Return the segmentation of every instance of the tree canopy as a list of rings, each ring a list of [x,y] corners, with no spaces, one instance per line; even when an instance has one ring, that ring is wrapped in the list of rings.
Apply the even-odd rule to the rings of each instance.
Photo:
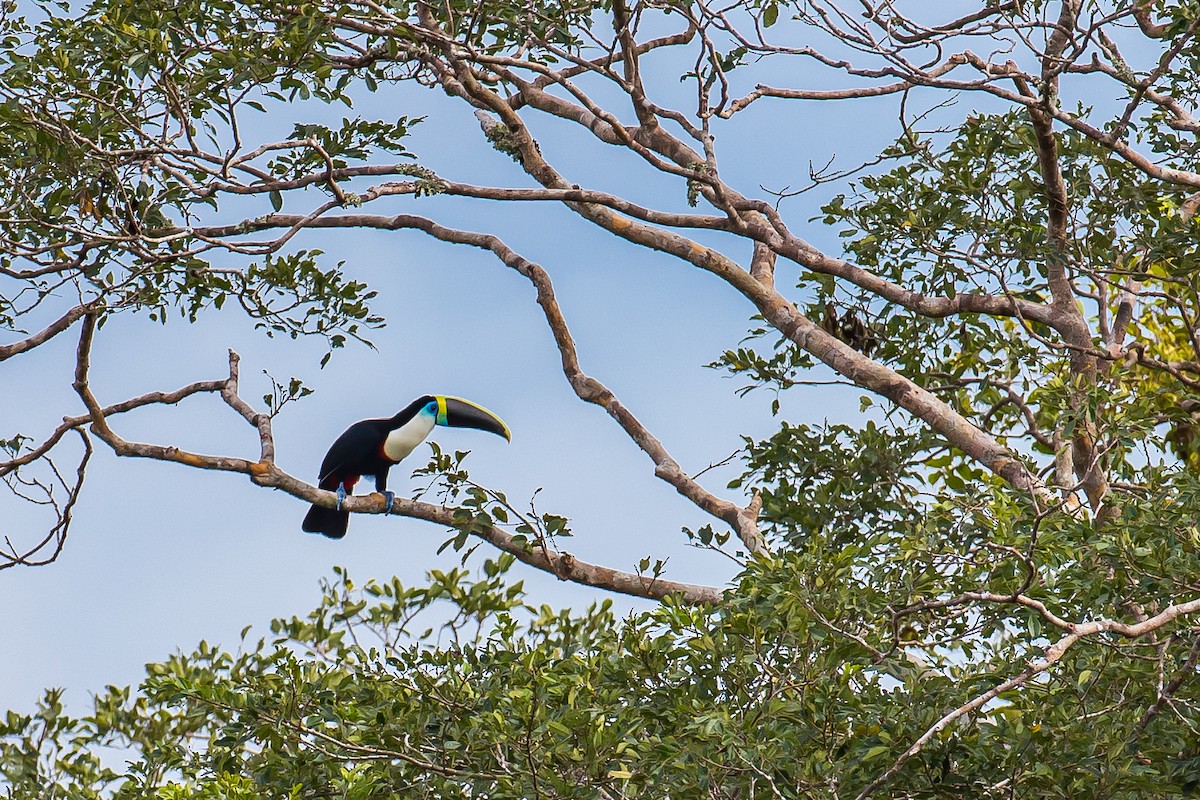
[[[332,354],[384,321],[371,287],[322,257],[325,229],[408,231],[486,251],[530,283],[568,383],[581,402],[597,405],[650,460],[653,473],[712,519],[687,535],[742,562],[743,574],[727,588],[691,582],[648,560],[635,572],[583,561],[563,549],[571,513],[540,512],[470,478],[459,454],[438,451],[420,474],[435,482],[440,500],[398,499],[398,513],[449,527],[453,547],[494,549],[478,577],[437,571],[426,588],[338,577],[311,618],[277,622],[274,637],[231,654],[210,646],[152,667],[139,695],[113,689],[85,719],[65,714],[53,693],[35,716],[8,715],[0,765],[14,795],[203,797],[428,796],[1135,797],[1191,793],[1200,779],[1196,729],[1200,544],[1200,297],[1197,282],[1199,8],[1189,2],[887,2],[644,0],[640,2],[116,2],[4,16],[0,62],[0,324],[18,337],[0,347],[0,361],[33,358],[56,337],[75,336],[74,407],[51,433],[6,432],[0,476],[55,517],[46,533],[6,544],[0,568],[51,562],[62,549],[96,440],[117,455],[235,473],[304,501],[333,505],[335,498],[276,465],[273,417],[306,387],[284,382],[257,408],[239,394],[239,358],[231,352],[228,376],[112,402],[94,396],[89,367],[111,317],[135,313],[170,325],[238,308],[272,336],[323,336]],[[475,228],[440,219],[433,195],[476,199],[481,207],[563,208],[636,253],[653,252],[710,275],[751,314],[748,336],[715,361],[748,391],[815,392],[825,379],[861,390],[862,423],[819,426],[782,419],[775,435],[746,441],[741,478],[720,489],[687,472],[611,388],[585,371],[552,282],[555,269],[516,250],[482,209]],[[335,126],[295,121],[288,110],[303,102],[343,105],[399,89],[440,92],[472,111],[481,137],[528,178],[518,187],[434,172],[407,145],[416,118],[348,116]],[[722,161],[803,147],[829,103],[863,103],[892,98],[897,138],[864,163],[756,187],[726,179]],[[122,414],[212,393],[258,434],[259,453],[207,455],[121,437]],[[568,581],[662,602],[656,610],[619,620],[602,604],[578,614],[530,603],[509,576],[516,562]],[[548,130],[606,150],[623,193],[579,184],[542,145]],[[721,127],[751,114],[762,120],[762,152],[723,153]],[[101,751],[114,743],[134,753],[128,769],[102,766]],[[785,125],[770,109],[803,103],[803,126]],[[841,253],[810,242],[825,228],[840,233]],[[375,495],[348,500],[351,512],[382,513]],[[250,118],[293,127],[274,139]]]

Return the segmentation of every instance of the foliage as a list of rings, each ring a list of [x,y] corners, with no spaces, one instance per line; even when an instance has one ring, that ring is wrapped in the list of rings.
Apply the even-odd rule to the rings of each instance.
[[[862,579],[858,547],[762,560],[742,576],[731,603],[717,611],[669,603],[618,621],[607,601],[579,615],[529,605],[519,587],[505,580],[511,557],[485,563],[486,578],[473,582],[461,571],[431,574],[427,587],[404,587],[395,580],[356,587],[342,572],[326,588],[322,605],[306,617],[275,621],[271,640],[248,641],[234,654],[203,644],[194,652],[150,666],[139,696],[111,687],[85,719],[66,716],[53,691],[33,715],[10,714],[1,728],[4,772],[14,798],[93,796],[179,798],[371,797],[398,792],[414,797],[655,796],[668,785],[673,796],[854,796],[898,743],[912,740],[963,693],[1037,646],[1020,610],[940,621],[932,612],[903,617],[903,627],[890,623],[896,591]],[[1200,778],[1190,711],[1143,720],[1156,666],[1142,648],[1098,640],[1072,653],[1069,669],[1023,692],[1008,693],[975,718],[950,727],[901,773],[890,791],[896,796],[978,796],[1007,779],[1039,797],[1139,797],[1176,793]],[[983,631],[969,653],[920,643],[917,629],[933,623]],[[1172,669],[1189,656],[1190,640],[1167,633],[1165,667]],[[132,761],[123,772],[100,766],[96,752],[115,747]],[[844,635],[846,630],[863,632],[861,644]],[[1067,758],[1072,770],[1052,768]]]

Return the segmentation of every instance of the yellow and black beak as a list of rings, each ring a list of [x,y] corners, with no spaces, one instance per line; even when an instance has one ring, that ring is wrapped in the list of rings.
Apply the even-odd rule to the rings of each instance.
[[[435,399],[437,404],[436,424],[449,427],[472,428],[494,433],[511,441],[511,432],[507,425],[496,415],[484,407],[463,398],[437,395]]]

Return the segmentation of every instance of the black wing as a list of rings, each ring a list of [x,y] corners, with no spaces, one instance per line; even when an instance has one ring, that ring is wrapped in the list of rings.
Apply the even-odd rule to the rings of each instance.
[[[324,457],[320,469],[319,486],[324,489],[332,490],[347,477],[353,475],[374,474],[375,464],[379,459],[379,453],[386,435],[381,424],[383,420],[363,420],[352,425],[335,440]]]

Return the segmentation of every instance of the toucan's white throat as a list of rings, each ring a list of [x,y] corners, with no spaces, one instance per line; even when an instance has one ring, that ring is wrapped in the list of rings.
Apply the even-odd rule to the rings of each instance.
[[[436,417],[422,410],[407,422],[390,432],[385,439],[383,447],[383,453],[385,457],[394,462],[399,462],[405,458],[422,442],[428,437],[435,425]]]

